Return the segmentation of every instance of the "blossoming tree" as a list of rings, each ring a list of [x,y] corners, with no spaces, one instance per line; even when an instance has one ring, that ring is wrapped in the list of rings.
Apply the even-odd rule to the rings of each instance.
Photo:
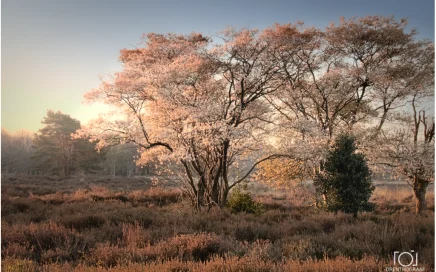
[[[427,116],[425,106],[419,104],[419,99],[433,97],[432,93],[423,94],[418,92],[413,95],[410,103],[412,108],[412,113],[404,113],[405,117],[400,118],[400,126],[394,129],[388,130],[383,130],[375,143],[377,147],[375,162],[392,167],[396,170],[398,174],[403,175],[407,178],[408,184],[412,187],[416,202],[416,213],[422,213],[427,209],[426,198],[426,192],[427,188],[434,180],[434,167],[435,153],[434,138],[435,128],[434,117]]]
[[[170,34],[164,35],[150,33],[145,38],[145,46],[141,48],[121,51],[120,59],[123,64],[123,70],[115,74],[108,80],[104,80],[100,87],[86,94],[86,100],[90,102],[101,101],[118,109],[116,117],[100,117],[79,132],[78,136],[87,136],[100,140],[97,145],[102,146],[128,142],[135,143],[139,147],[141,155],[137,162],[142,164],[156,158],[166,165],[170,164],[178,170],[171,173],[171,177],[190,197],[194,206],[198,208],[206,206],[217,205],[221,207],[225,204],[229,190],[245,179],[255,166],[270,157],[266,156],[260,157],[263,142],[267,134],[264,124],[270,123],[270,108],[264,99],[265,95],[275,92],[283,84],[279,77],[276,60],[269,55],[274,49],[257,30],[247,30],[237,31],[229,29],[222,33],[223,43],[219,45],[212,45],[210,39],[199,34],[181,35]],[[254,154],[259,156],[246,168],[247,172],[237,175],[231,170],[246,157]]]
[[[338,25],[332,24],[324,30],[309,28],[301,30],[291,25],[277,25],[268,30],[270,41],[282,48],[284,53],[273,55],[277,58],[283,60],[283,55],[291,55],[295,61],[292,66],[287,66],[287,61],[282,61],[279,70],[285,83],[280,90],[266,96],[271,106],[275,109],[279,140],[282,151],[303,159],[309,165],[322,171],[322,163],[326,148],[334,137],[343,132],[351,133],[357,136],[360,142],[366,146],[375,141],[382,130],[399,112],[412,110],[408,102],[415,93],[421,93],[433,90],[434,78],[434,45],[429,41],[416,39],[417,30],[406,31],[407,20],[397,21],[390,17],[370,16],[362,18],[342,19]],[[301,162],[289,158],[288,167],[283,167],[283,160],[276,162],[278,171],[274,171],[274,161],[264,164],[265,172],[263,179],[273,179],[273,183],[284,183],[295,178],[303,170],[306,178],[316,171],[310,171],[310,167],[301,167]],[[283,169],[290,171],[287,175]]]
[[[434,45],[427,41],[416,41],[416,31],[405,32],[406,21],[374,16],[364,18],[342,19],[338,26],[333,24],[323,31],[315,28],[304,28],[302,23],[281,25],[277,24],[261,32],[247,29],[239,31],[229,29],[221,32],[221,44],[213,44],[209,38],[197,33],[185,35],[151,33],[144,36],[144,47],[121,50],[122,71],[103,81],[100,87],[86,94],[87,102],[103,102],[118,110],[116,115],[97,119],[81,130],[78,136],[88,136],[98,141],[99,147],[127,142],[137,144],[141,155],[136,163],[143,164],[155,159],[174,170],[167,175],[189,195],[195,208],[216,205],[222,207],[231,188],[243,181],[262,162],[268,162],[258,175],[263,179],[285,180],[310,176],[322,170],[322,163],[329,145],[334,137],[343,132],[358,134],[360,141],[374,141],[397,110],[415,93],[432,87],[434,80]],[[286,162],[277,158],[288,158]],[[283,174],[286,169],[291,175]]]

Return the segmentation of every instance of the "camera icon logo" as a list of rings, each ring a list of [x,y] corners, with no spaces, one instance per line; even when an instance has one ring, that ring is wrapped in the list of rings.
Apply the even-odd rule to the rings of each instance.
[[[406,251],[402,252],[398,251],[394,251],[394,265],[398,264],[403,267],[416,266],[418,266],[418,253],[413,250],[410,250],[410,252]]]

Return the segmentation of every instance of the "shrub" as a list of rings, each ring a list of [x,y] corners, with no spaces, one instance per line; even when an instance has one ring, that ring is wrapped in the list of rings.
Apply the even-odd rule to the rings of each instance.
[[[51,222],[38,224],[18,225],[18,224],[10,226],[7,224],[2,224],[2,254],[8,254],[19,257],[22,253],[23,247],[27,248],[28,251],[26,257],[35,261],[40,262],[50,259],[55,259],[59,261],[67,261],[76,260],[81,256],[79,251],[83,251],[87,246],[86,242],[83,236],[76,232],[68,229],[63,226]]]
[[[77,230],[82,230],[88,228],[100,228],[105,223],[105,219],[103,217],[96,215],[77,215],[75,216],[71,216],[66,218],[61,221],[61,224],[68,228],[73,228]]]
[[[123,262],[127,263],[130,261],[131,257],[127,248],[116,245],[110,245],[110,243],[102,243],[97,245],[97,247],[91,251],[90,260],[92,262],[99,267],[109,268],[117,265]]]
[[[278,239],[280,235],[278,231],[270,226],[263,224],[249,224],[251,225],[247,225],[239,226],[237,227],[234,232],[234,236],[238,241],[242,241],[253,242],[257,240],[265,240],[274,241]]]
[[[316,177],[314,183],[318,195],[323,195],[324,200],[321,206],[329,211],[342,211],[346,213],[352,213],[356,218],[358,211],[370,211],[375,207],[368,201],[372,193],[375,188],[372,184],[371,173],[367,165],[364,155],[356,153],[357,148],[354,137],[347,135],[340,135],[336,141],[332,150],[328,153],[324,172]]]
[[[1,270],[8,271],[37,271],[37,264],[32,261],[33,260],[24,259],[6,258],[2,258],[1,266]]]
[[[258,238],[256,233],[251,226],[246,226],[244,227],[239,227],[235,229],[235,231],[234,235],[236,239],[236,240],[241,241],[253,242],[254,241]]]
[[[189,234],[176,236],[166,240],[160,242],[153,247],[154,251],[158,253],[162,258],[167,259],[178,258],[182,260],[187,261],[191,260],[204,262],[214,255],[219,255],[223,253],[224,249],[220,245],[220,240],[218,236],[214,234],[198,233],[200,234]]]
[[[233,191],[228,200],[227,205],[233,213],[243,212],[257,214],[259,214],[264,211],[264,208],[262,204],[258,202],[254,201],[250,193],[246,192],[243,192],[238,188]]]

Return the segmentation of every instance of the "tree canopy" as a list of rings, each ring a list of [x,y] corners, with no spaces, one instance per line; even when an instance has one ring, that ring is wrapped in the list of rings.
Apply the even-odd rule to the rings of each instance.
[[[102,102],[115,108],[113,116],[103,116],[84,127],[77,136],[98,140],[99,148],[122,143],[135,143],[140,149],[139,165],[155,159],[170,166],[167,177],[184,189],[197,208],[214,205],[224,206],[229,190],[247,178],[251,171],[262,162],[283,157],[290,159],[296,167],[289,167],[290,171],[306,171],[321,166],[332,139],[345,131],[352,131],[371,141],[379,136],[385,124],[408,99],[412,93],[428,91],[434,84],[434,45],[428,41],[416,41],[416,30],[406,32],[406,20],[397,21],[392,17],[371,16],[363,18],[342,19],[338,25],[332,24],[324,30],[304,27],[302,23],[281,25],[277,24],[262,31],[250,29],[227,29],[218,34],[222,42],[214,45],[211,38],[198,33],[186,35],[149,33],[144,36],[144,44],[138,48],[121,50],[120,59],[123,65],[122,70],[103,80],[101,86],[85,94],[87,102]]]
[[[94,149],[94,145],[85,139],[72,139],[71,135],[81,128],[79,121],[67,115],[60,112],[56,112],[49,110],[46,117],[41,122],[46,125],[36,134],[33,142],[35,166],[38,171],[53,174],[64,176],[70,176],[73,171],[81,169],[86,170],[96,166],[99,162],[97,154]]]

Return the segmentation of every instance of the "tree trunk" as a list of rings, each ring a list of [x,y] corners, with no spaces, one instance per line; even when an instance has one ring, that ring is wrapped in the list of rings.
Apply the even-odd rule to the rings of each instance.
[[[323,205],[326,205],[327,204],[327,200],[326,193],[323,193],[322,196],[323,201]]]
[[[196,210],[200,210],[201,208],[206,206],[205,192],[205,188],[204,184],[202,180],[201,179],[198,183],[197,187],[198,189],[197,188]]]
[[[419,186],[415,186],[414,190],[416,201],[416,213],[419,214],[420,214],[427,210],[427,206],[425,197],[426,191],[425,185],[421,184]]]
[[[223,183],[220,189],[219,193],[218,206],[221,208],[225,207],[226,204],[229,191],[229,187],[223,182]]]
[[[211,188],[213,189],[209,192],[207,192],[205,186],[200,180],[197,184],[197,192],[196,196],[195,205],[196,210],[201,210],[201,208],[207,207],[209,211],[213,207],[211,206],[216,206],[220,208],[224,208],[225,207],[229,191],[228,186],[222,185]]]
[[[213,186],[212,188],[210,205],[209,206],[209,210],[213,204],[217,205],[221,207],[220,203],[219,194],[218,186]]]

